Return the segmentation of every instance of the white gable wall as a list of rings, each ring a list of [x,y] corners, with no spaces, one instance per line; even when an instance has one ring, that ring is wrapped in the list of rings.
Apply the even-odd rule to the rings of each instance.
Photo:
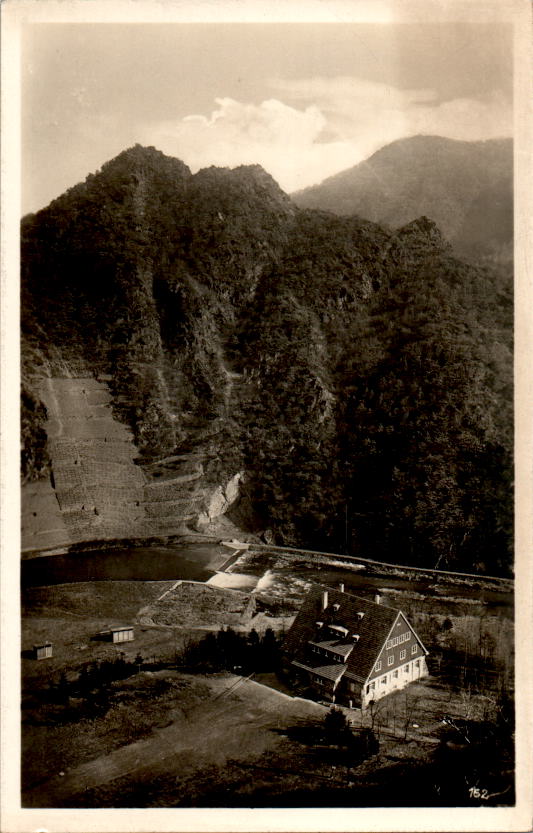
[[[376,701],[396,690],[400,690],[404,688],[409,684],[428,675],[428,671],[425,656],[422,656],[417,659],[410,660],[398,668],[375,677],[371,680],[367,680],[363,686],[361,696],[362,708],[366,708],[372,700]]]
[[[400,611],[376,660],[376,664],[363,685],[361,695],[363,709],[373,700],[375,701],[396,690],[401,690],[410,683],[428,675],[426,659],[427,650],[404,615]]]

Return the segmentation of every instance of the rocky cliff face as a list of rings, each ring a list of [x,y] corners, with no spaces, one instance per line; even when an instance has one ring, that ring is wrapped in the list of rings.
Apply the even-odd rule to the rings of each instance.
[[[202,527],[224,512],[253,531],[271,528],[279,541],[356,551],[393,560],[508,569],[509,505],[502,497],[509,476],[511,284],[489,269],[476,269],[456,261],[432,220],[422,218],[393,234],[368,221],[298,209],[259,166],[201,171],[193,177],[185,165],[152,149],[135,146],[37,214],[22,221],[23,413],[24,547],[33,549],[115,538],[166,535]]]

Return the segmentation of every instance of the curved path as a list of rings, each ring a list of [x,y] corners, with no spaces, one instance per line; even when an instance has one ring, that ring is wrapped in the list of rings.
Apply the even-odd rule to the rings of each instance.
[[[69,799],[95,788],[103,788],[107,795],[120,792],[123,778],[129,781],[153,781],[172,772],[177,782],[211,766],[222,766],[230,759],[253,760],[269,750],[274,750],[281,741],[281,735],[275,730],[305,718],[323,719],[326,708],[314,702],[291,697],[278,691],[245,678],[213,677],[202,680],[211,688],[211,697],[187,710],[176,708],[168,713],[172,721],[166,728],[154,728],[149,736],[126,745],[54,777],[29,791],[22,798],[25,807],[55,807],[68,806]]]

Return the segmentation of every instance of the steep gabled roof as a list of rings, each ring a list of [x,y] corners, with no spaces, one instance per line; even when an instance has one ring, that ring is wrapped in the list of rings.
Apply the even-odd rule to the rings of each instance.
[[[339,636],[339,644],[343,645],[356,634],[360,637],[354,642],[353,649],[346,659],[345,671],[348,676],[364,680],[371,672],[386,639],[400,612],[398,609],[383,606],[354,595],[331,588],[317,585],[307,595],[298,614],[285,639],[283,650],[299,663],[307,665],[302,659],[308,642],[320,642],[324,641],[323,629],[330,625],[338,625],[348,630],[349,637]],[[323,611],[322,602],[324,590],[328,592],[328,607]],[[317,622],[323,623],[321,628]]]

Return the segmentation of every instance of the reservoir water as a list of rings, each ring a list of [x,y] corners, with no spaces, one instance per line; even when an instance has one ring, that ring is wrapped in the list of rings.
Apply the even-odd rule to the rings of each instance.
[[[21,561],[21,584],[23,589],[27,588],[79,582],[104,581],[136,581],[189,580],[205,582],[224,568],[233,564],[238,556],[226,547],[209,543],[170,546],[133,547],[70,553],[65,555],[45,556]],[[442,580],[438,586],[426,579],[408,579],[401,577],[371,575],[366,572],[349,571],[340,567],[295,564],[286,566],[280,571],[305,580],[335,587],[344,582],[348,593],[368,595],[376,591],[403,591],[414,592],[427,599],[444,595],[460,600],[471,599],[485,604],[487,613],[499,611],[508,616],[512,616],[512,594],[508,591],[496,589],[481,589],[475,585],[457,584],[451,585]],[[272,572],[265,567],[265,572],[247,576],[232,574],[224,585],[244,590],[260,589]]]
[[[195,544],[176,547],[138,547],[89,551],[42,557],[21,561],[21,587],[45,586],[64,583],[113,580],[120,581],[151,581],[180,579],[200,581],[207,581],[220,566],[232,556],[232,552],[216,544]]]

